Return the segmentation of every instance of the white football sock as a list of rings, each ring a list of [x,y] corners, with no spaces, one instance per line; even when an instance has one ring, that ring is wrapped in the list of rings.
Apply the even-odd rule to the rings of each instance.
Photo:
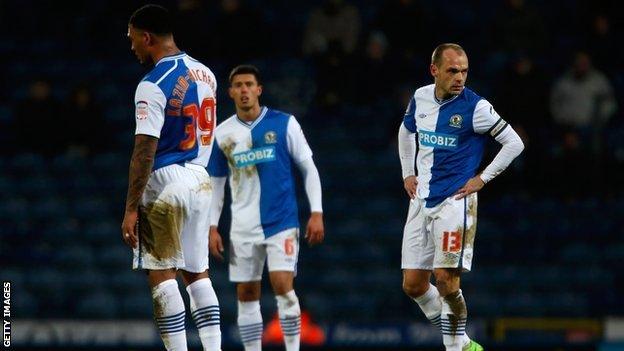
[[[442,299],[442,312],[441,316],[442,324],[443,341],[447,351],[462,351],[463,346],[470,341],[465,332],[467,319],[467,310],[465,301],[460,289],[457,292],[449,294]]]
[[[168,351],[187,351],[185,324],[185,308],[176,279],[170,279],[162,282],[152,289],[152,296],[154,308],[154,318],[164,344]]]
[[[203,351],[220,351],[221,347],[220,315],[219,304],[217,297],[212,285],[211,280],[207,278],[202,278],[188,285],[186,289],[190,296],[191,314],[198,330],[200,339],[203,346]]]
[[[441,321],[442,303],[440,295],[435,285],[430,284],[428,289],[426,293],[414,299],[417,303],[425,315],[431,322],[436,328],[441,329]]]
[[[301,313],[298,299],[293,289],[284,295],[277,295],[276,297],[281,328],[284,335],[284,339],[286,348],[286,351],[298,351],[300,347],[301,319]]]
[[[261,343],[263,331],[263,323],[259,300],[246,302],[238,301],[238,316],[237,320],[241,339],[243,343],[245,351],[261,351]]]

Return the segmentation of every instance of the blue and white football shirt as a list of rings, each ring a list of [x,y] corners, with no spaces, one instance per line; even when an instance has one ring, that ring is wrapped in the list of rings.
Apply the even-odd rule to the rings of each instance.
[[[494,110],[491,104],[468,88],[464,88],[460,94],[447,100],[439,101],[435,96],[435,85],[431,84],[418,89],[412,98],[405,114],[403,123],[408,130],[418,134],[418,151],[416,162],[418,176],[417,197],[426,201],[426,207],[434,207],[453,194],[475,175],[482,158],[487,134],[495,137],[509,125]]]
[[[136,134],[150,135],[159,138],[153,170],[174,164],[192,163],[206,167],[210,157],[213,132],[216,122],[216,78],[209,68],[184,53],[171,56],[167,56],[158,61],[155,66],[143,79],[138,86],[135,94],[136,118]]]
[[[210,175],[216,177],[229,177],[232,199],[231,208],[233,215],[230,233],[232,239],[253,241],[262,240],[287,229],[299,227],[298,214],[292,168],[292,162],[298,163],[311,159],[312,153],[299,124],[294,116],[262,106],[260,115],[251,125],[233,115],[218,126],[215,133],[215,141],[208,169]]]

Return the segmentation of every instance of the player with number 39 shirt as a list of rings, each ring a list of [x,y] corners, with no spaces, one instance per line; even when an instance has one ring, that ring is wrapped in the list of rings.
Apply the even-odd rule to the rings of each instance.
[[[460,274],[471,269],[476,228],[477,202],[477,193],[485,184],[503,171],[523,149],[523,143],[515,131],[498,115],[489,102],[464,86],[468,72],[468,59],[465,51],[458,44],[442,44],[433,51],[430,72],[436,82],[416,90],[409,104],[399,131],[399,149],[405,189],[411,199],[407,220],[404,228],[402,253],[403,287],[406,294],[415,300],[426,316],[442,332],[444,345],[448,351],[483,351],[482,347],[466,335],[467,308],[460,286]],[[492,137],[503,146],[494,159],[481,173],[477,174],[487,136]],[[437,284],[430,284],[432,270]],[[417,177],[414,171],[414,160],[418,171]]]
[[[277,300],[278,311],[287,351],[299,350],[300,332],[300,307],[293,285],[299,248],[299,224],[292,169],[293,164],[302,172],[306,191],[310,203],[311,213],[305,236],[310,244],[320,243],[324,236],[320,179],[312,157],[312,152],[295,117],[260,105],[259,97],[262,92],[260,74],[255,66],[244,65],[234,68],[230,75],[229,95],[235,102],[237,113],[221,123],[216,130],[214,147],[208,169],[214,183],[214,196],[211,217],[210,252],[217,257],[222,257],[223,245],[217,227],[223,204],[224,188],[228,174],[232,200],[232,220],[230,232],[230,280],[237,283],[238,313],[238,324],[241,338],[246,351],[260,351],[263,325],[259,302],[262,273],[267,259],[270,281]]]
[[[174,41],[169,13],[165,8],[154,5],[146,5],[135,12],[129,20],[128,35],[133,51],[141,63],[154,66],[138,85],[135,96],[135,109],[136,125],[134,150],[130,166],[129,183],[125,214],[122,226],[122,238],[134,251],[133,268],[147,270],[154,306],[155,321],[167,350],[186,350],[185,319],[185,308],[175,276],[180,271],[191,300],[191,314],[196,324],[204,350],[220,350],[221,341],[219,303],[208,275],[208,243],[209,213],[212,196],[210,178],[205,168],[210,157],[216,120],[216,79],[210,69],[178,49]]]

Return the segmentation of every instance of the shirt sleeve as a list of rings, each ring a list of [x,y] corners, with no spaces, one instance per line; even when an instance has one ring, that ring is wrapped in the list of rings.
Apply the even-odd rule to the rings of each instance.
[[[224,177],[228,175],[229,170],[226,156],[220,148],[216,136],[213,141],[212,149],[208,165],[208,172],[211,177]]]
[[[415,171],[414,166],[417,147],[416,144],[415,133],[411,132],[406,128],[404,124],[401,124],[399,128],[398,139],[398,148],[403,178],[404,179],[410,176],[415,175]]]
[[[164,111],[166,103],[166,99],[162,91],[157,85],[152,82],[147,81],[143,81],[137,87],[135,95],[135,114],[136,126],[135,135],[142,134],[152,136],[159,138],[164,121]]]
[[[500,117],[491,104],[487,100],[483,99],[477,103],[473,116],[473,128],[476,133],[483,134],[487,133],[491,136],[495,138],[504,130],[508,127],[508,123]]]
[[[211,177],[212,187],[212,194],[210,214],[210,226],[218,226],[221,213],[223,208],[225,191],[226,177]]]
[[[287,130],[287,145],[289,153],[293,159],[297,164],[311,158],[313,154],[304,135],[301,127],[297,121],[294,116],[291,116],[288,123]]]
[[[494,139],[502,145],[501,149],[489,165],[484,170],[479,177],[486,183],[490,181],[505,170],[511,163],[524,149],[524,144],[519,136],[512,127],[509,127],[497,134],[498,135]]]
[[[309,202],[311,212],[323,212],[322,205],[322,194],[320,177],[317,169],[311,157],[310,158],[297,164],[297,165],[301,172],[303,177],[305,189]]]
[[[412,95],[412,97],[409,103],[405,112],[403,120],[403,124],[410,132],[415,133],[417,132],[416,124],[415,120],[415,116],[416,106],[415,99]]]

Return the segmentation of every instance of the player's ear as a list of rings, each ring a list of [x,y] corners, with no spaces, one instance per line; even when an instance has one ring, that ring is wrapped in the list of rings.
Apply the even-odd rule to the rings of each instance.
[[[230,98],[234,99],[233,90],[231,86],[228,89],[228,94]]]
[[[433,77],[436,77],[438,73],[438,68],[435,64],[431,63],[433,64],[430,64],[430,72]]]
[[[143,39],[146,45],[146,46],[150,46],[154,45],[154,39],[155,39],[153,34],[149,32],[145,31],[143,33]]]
[[[262,85],[258,85],[258,95],[259,97],[262,93],[263,87]]]

